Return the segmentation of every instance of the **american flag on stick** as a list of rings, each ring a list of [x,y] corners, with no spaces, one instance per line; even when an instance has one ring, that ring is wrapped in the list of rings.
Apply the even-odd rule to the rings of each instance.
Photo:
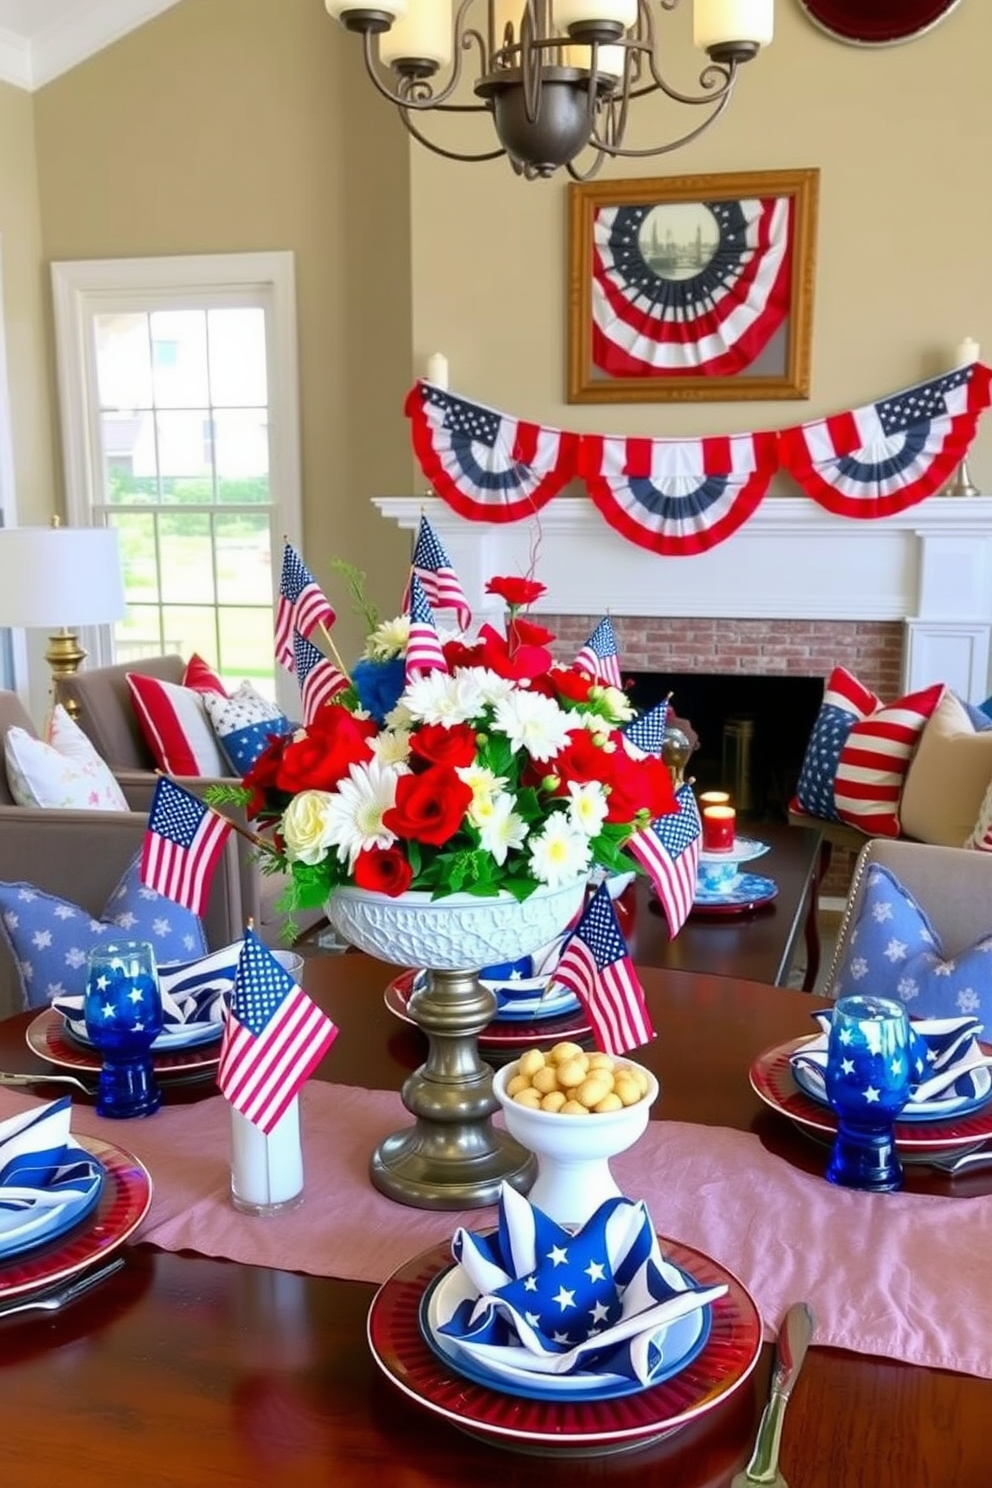
[[[150,809],[142,853],[140,876],[143,884],[201,916],[204,912],[214,870],[232,823],[206,805],[199,798],[163,776],[157,782]]]
[[[625,739],[638,750],[648,755],[661,756],[669,709],[668,700],[663,700],[634,719],[623,727],[622,732]]]
[[[572,990],[584,1005],[591,1021],[597,1047],[613,1056],[649,1042],[654,1034],[644,995],[622,934],[608,889],[605,884],[599,884],[567,943],[554,974],[554,979]]]
[[[348,686],[348,680],[333,662],[328,658],[310,641],[295,630],[293,639],[295,667],[303,708],[303,723],[309,726],[320,707]]]
[[[433,612],[419,578],[414,573],[410,579],[408,603],[408,611],[410,623],[405,665],[405,674],[408,681],[426,671],[437,669],[447,672],[449,668],[445,659],[434,620]]]
[[[449,608],[455,609],[458,626],[464,630],[471,624],[472,614],[466,597],[445,550],[426,517],[422,515],[412,557],[412,570],[420,580],[430,604],[434,610]],[[403,605],[409,602],[409,588]]]
[[[318,625],[333,626],[337,614],[295,548],[287,541],[284,550],[275,626],[275,656],[280,665],[292,673],[295,666],[295,655],[293,641],[294,630],[307,638]]]
[[[618,651],[615,633],[610,619],[607,615],[596,627],[579,651],[572,666],[599,682],[619,688],[622,684]]]
[[[337,1036],[338,1028],[293,979],[251,930],[247,929],[236,975],[229,1013],[225,1023],[217,1075],[218,1087],[232,1106],[266,1134],[272,1130]]]
[[[671,935],[675,936],[687,919],[695,897],[701,841],[701,824],[694,791],[687,781],[675,792],[679,810],[656,819],[646,828],[630,837],[624,846],[647,870],[652,880],[658,899],[664,910]]]

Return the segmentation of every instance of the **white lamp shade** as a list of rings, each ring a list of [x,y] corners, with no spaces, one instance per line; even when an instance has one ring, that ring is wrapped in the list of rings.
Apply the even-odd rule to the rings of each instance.
[[[126,609],[117,530],[112,528],[21,527],[0,529],[0,627],[57,629],[109,623],[125,616]]]
[[[453,14],[451,0],[411,0],[406,13],[396,19],[391,27],[380,35],[379,42],[379,55],[382,62],[387,65],[405,59],[420,59],[433,62],[440,68],[451,63],[453,46]]]
[[[759,46],[767,45],[772,41],[774,32],[774,0],[693,0],[694,44],[701,49],[732,42],[752,42]]]

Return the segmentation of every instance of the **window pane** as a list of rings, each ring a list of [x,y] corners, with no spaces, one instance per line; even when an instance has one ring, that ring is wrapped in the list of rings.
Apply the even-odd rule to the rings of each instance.
[[[214,407],[265,406],[268,401],[266,363],[265,318],[262,308],[239,308],[212,309],[208,313],[211,399]]]
[[[165,413],[158,416],[159,465],[163,483],[162,501],[213,502],[213,442],[211,421],[205,411],[192,413]]]
[[[265,696],[274,698],[273,616],[270,604],[267,608],[225,607],[218,611],[221,641],[219,665],[222,677],[230,688],[247,679]]]
[[[133,314],[98,314],[94,319],[99,404],[102,408],[130,410],[152,407],[152,387],[148,318],[144,313]]]
[[[115,504],[146,504],[158,498],[154,420],[151,413],[130,414],[117,412],[101,414],[101,426],[104,462],[105,500]]]
[[[219,514],[215,520],[217,555],[218,601],[222,604],[255,604],[271,607],[273,594],[268,513]]]
[[[219,500],[241,504],[249,502],[267,502],[270,498],[268,476],[268,419],[264,410],[215,412],[213,422],[214,448],[217,471]]]
[[[160,654],[164,648],[160,628],[159,611],[157,607],[132,604],[129,600],[127,619],[114,625],[114,651],[116,662],[127,662],[148,656]]]
[[[165,651],[178,651],[187,660],[195,650],[207,661],[216,666],[217,662],[216,611],[206,606],[163,606],[163,626]]]
[[[205,514],[170,511],[161,515],[160,534],[163,602],[173,604],[209,605],[213,603],[215,596],[210,518]]]
[[[206,315],[200,310],[154,311],[150,316],[155,403],[158,408],[189,408],[206,407],[209,401],[209,389],[207,371]]]
[[[126,595],[129,607],[133,604],[155,604],[159,597],[156,558],[156,519],[153,513],[130,513],[115,511],[108,514],[108,524],[118,530]]]

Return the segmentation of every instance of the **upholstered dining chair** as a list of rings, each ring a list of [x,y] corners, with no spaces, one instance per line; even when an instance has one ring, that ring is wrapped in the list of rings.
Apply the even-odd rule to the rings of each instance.
[[[992,932],[992,853],[960,848],[931,845],[903,839],[872,838],[860,850],[837,938],[837,943],[825,986],[825,996],[835,997],[838,973],[847,959],[852,933],[859,920],[870,868],[874,863],[886,868],[913,897],[927,917],[939,941],[942,955],[946,960],[960,955]]]

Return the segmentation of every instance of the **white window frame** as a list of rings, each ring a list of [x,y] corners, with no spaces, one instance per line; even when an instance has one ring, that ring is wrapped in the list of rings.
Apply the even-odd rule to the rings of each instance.
[[[3,525],[10,527],[18,524],[10,399],[4,311],[0,316],[0,510]],[[12,676],[0,679],[0,685],[6,685],[15,690],[27,707],[29,703],[26,633],[21,628],[9,631],[10,659]],[[0,306],[4,306],[2,240],[0,235]]]
[[[219,295],[249,294],[263,305],[266,317],[273,605],[277,597],[284,536],[300,549],[302,528],[299,401],[294,254],[290,251],[262,252],[54,262],[51,270],[67,516],[70,526],[92,526],[94,493],[103,493],[103,477],[93,321],[101,312],[146,311],[163,308],[212,307]],[[96,664],[106,664],[112,657],[112,638],[109,626],[84,630],[81,640]],[[288,713],[299,706],[294,682],[276,665],[277,696]]]

